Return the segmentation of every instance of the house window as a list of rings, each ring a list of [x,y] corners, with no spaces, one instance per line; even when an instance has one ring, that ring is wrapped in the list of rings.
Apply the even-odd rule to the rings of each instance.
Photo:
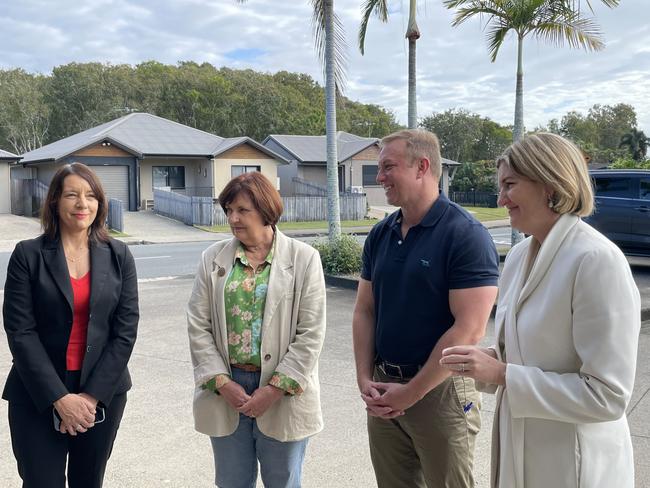
[[[154,188],[159,187],[169,187],[173,189],[181,189],[185,188],[185,166],[154,166],[152,175],[153,185]]]
[[[261,172],[261,166],[250,166],[238,165],[235,165],[231,166],[231,178],[233,178],[245,173],[256,172],[254,171]]]
[[[379,186],[376,180],[378,172],[378,165],[362,165],[362,184],[364,187],[371,186]]]

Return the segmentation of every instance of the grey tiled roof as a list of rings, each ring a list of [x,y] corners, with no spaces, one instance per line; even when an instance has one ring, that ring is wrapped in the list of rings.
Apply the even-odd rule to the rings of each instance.
[[[221,137],[196,129],[153,115],[145,113],[133,113],[73,135],[24,154],[22,162],[30,162],[48,160],[57,160],[84,148],[104,140],[108,140],[120,147],[139,156],[148,155],[193,156],[212,156],[214,150],[225,140]]]
[[[266,140],[273,139],[296,157],[299,162],[318,163],[325,163],[327,158],[326,155],[326,136],[280,135],[269,135]],[[345,132],[339,131],[337,134],[337,142],[338,162],[344,161],[368,147],[380,141],[375,138],[366,138]]]
[[[326,136],[277,135],[270,135],[265,139],[264,144],[268,139],[273,139],[296,157],[297,160],[302,163],[326,163]],[[380,141],[376,138],[367,138],[354,135],[340,130],[337,134],[337,141],[338,163],[343,162],[370,146]],[[446,166],[458,166],[460,163],[444,158],[442,158],[442,164]]]
[[[0,149],[0,159],[13,159],[17,160],[21,158],[20,157],[10,152]]]

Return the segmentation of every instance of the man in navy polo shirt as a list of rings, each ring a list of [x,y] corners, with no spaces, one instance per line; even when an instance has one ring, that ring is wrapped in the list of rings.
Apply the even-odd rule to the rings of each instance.
[[[379,157],[377,182],[383,186],[389,204],[402,208],[374,226],[364,246],[363,265],[353,319],[353,336],[358,385],[366,405],[371,456],[379,488],[417,487],[426,488],[461,488],[474,486],[472,468],[475,439],[480,427],[479,398],[471,379],[451,375],[438,364],[444,348],[460,344],[475,344],[482,338],[497,291],[498,255],[488,231],[466,211],[439,193],[438,186],[442,167],[438,140],[434,134],[421,130],[405,130],[384,137]]]

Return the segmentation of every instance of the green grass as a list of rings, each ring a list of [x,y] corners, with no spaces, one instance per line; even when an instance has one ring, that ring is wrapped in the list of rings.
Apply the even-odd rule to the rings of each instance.
[[[113,229],[109,229],[109,235],[112,237],[129,237],[129,235]]]
[[[464,208],[468,211],[472,213],[473,216],[482,222],[494,220],[508,219],[508,213],[506,208],[502,207],[495,208],[491,208],[475,207],[465,206]]]
[[[508,218],[507,210],[503,208],[463,207],[470,212],[481,222],[504,219]],[[308,230],[327,231],[328,226],[327,221],[314,221],[310,222],[282,222],[278,224],[279,230]],[[354,227],[365,227],[370,228],[380,220],[376,219],[363,219],[365,220],[347,221],[341,221],[341,225],[342,229]],[[204,231],[219,233],[227,233],[231,231],[228,225],[220,225],[216,226],[195,226]]]
[[[320,230],[327,231],[328,227],[327,221],[314,221],[310,222],[282,222],[278,224],[279,230]],[[370,228],[380,220],[375,219],[363,219],[365,220],[347,221],[341,221],[341,228],[364,227]],[[201,229],[210,232],[226,233],[231,231],[229,225],[220,225],[218,226],[195,226]]]

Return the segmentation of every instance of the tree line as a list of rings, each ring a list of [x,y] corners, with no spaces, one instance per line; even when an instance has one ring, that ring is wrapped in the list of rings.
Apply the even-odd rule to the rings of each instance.
[[[20,69],[0,70],[0,147],[20,154],[132,112],[147,112],[224,137],[248,136],[260,141],[270,134],[290,134],[321,135],[325,132],[325,103],[323,88],[308,75],[283,71],[274,74],[215,67],[208,63],[181,62],[176,65],[166,65],[153,60],[133,66],[96,63],[72,63],[54,68],[51,75],[33,74]],[[340,130],[366,137],[380,137],[400,128],[392,112],[377,105],[359,103],[342,96],[337,99],[337,123]]]

